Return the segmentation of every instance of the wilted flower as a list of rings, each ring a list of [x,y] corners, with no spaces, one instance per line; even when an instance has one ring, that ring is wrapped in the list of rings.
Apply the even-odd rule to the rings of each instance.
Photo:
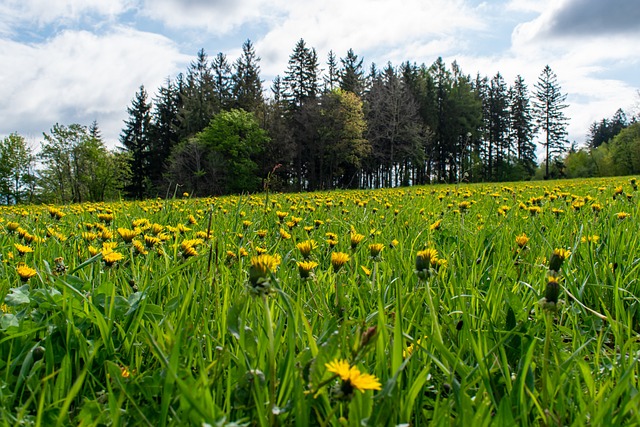
[[[542,308],[549,311],[557,311],[558,300],[560,288],[557,275],[553,274],[548,277],[548,279],[544,296],[539,302]]]

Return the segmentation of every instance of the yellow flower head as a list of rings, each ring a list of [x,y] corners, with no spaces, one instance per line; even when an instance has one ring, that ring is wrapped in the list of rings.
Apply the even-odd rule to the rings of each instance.
[[[350,257],[348,254],[341,252],[332,252],[331,257],[331,263],[335,272],[337,273],[350,259]]]
[[[525,233],[520,234],[522,235],[516,236],[515,240],[517,245],[521,248],[525,248],[529,240]]]
[[[348,362],[344,360],[335,360],[324,365],[329,372],[337,375],[341,380],[341,384],[338,390],[339,397],[350,398],[355,390],[358,390],[364,393],[367,390],[381,390],[381,384],[378,379],[374,375],[363,373],[355,366],[350,367]]]
[[[625,212],[618,212],[616,215],[616,216],[619,220],[623,220],[631,216],[629,213]]]
[[[377,258],[385,247],[385,245],[381,243],[374,243],[369,245],[370,256],[373,258]]]
[[[280,229],[279,233],[281,238],[287,240],[291,239],[291,234],[286,231],[285,229],[281,228]]]
[[[281,259],[279,255],[262,254],[252,258],[249,270],[249,279],[253,287],[256,289],[265,287],[265,282],[268,282],[271,274],[275,273],[276,269],[280,265]]]
[[[18,252],[21,256],[25,255],[27,253],[32,253],[33,251],[33,249],[31,247],[24,245],[16,243],[15,242],[14,246]]]
[[[442,220],[437,220],[429,226],[430,231],[438,230],[441,226]]]
[[[572,253],[568,250],[560,248],[555,248],[549,262],[549,270],[559,272],[560,269],[563,263]]]
[[[156,245],[160,243],[161,239],[157,237],[149,235],[144,235],[144,240],[145,244],[148,248],[152,248]]]
[[[113,266],[116,262],[120,261],[125,258],[124,257],[121,253],[113,251],[106,252],[108,253],[103,252],[103,254],[102,258],[106,265],[107,266]]]
[[[299,272],[301,278],[306,278],[310,277],[311,273],[314,268],[318,266],[318,263],[313,261],[299,261],[301,262],[297,262],[297,264]]]
[[[352,250],[353,249],[355,249],[360,242],[364,239],[364,235],[353,232],[352,232],[350,236],[350,241]]]
[[[309,258],[313,249],[317,248],[317,243],[313,240],[308,240],[301,242],[296,245],[297,248],[305,259]]]
[[[36,275],[37,274],[36,270],[30,267],[23,263],[21,263],[17,266],[16,270],[18,274],[20,277],[21,281],[26,282],[32,277]]]
[[[438,253],[436,249],[432,248],[430,248],[423,250],[417,252],[416,259],[416,270],[419,272],[427,270],[432,267],[436,267],[438,264]]]
[[[129,243],[139,234],[139,230],[133,230],[121,227],[117,229],[118,233],[125,242]]]

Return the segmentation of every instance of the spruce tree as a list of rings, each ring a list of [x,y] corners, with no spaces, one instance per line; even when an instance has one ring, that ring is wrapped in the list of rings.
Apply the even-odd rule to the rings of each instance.
[[[242,48],[242,54],[236,61],[234,65],[235,72],[232,77],[232,91],[235,108],[241,109],[251,112],[256,112],[263,106],[262,82],[260,79],[260,69],[259,64],[260,58],[256,55],[255,50],[250,40],[246,40]]]
[[[340,89],[354,93],[359,96],[362,96],[364,88],[364,73],[362,65],[363,63],[363,59],[359,59],[352,49],[349,49],[345,58],[341,58],[342,67],[339,74],[340,78]]]
[[[140,88],[132,102],[131,107],[126,108],[130,118],[125,121],[125,127],[120,136],[120,141],[124,149],[129,155],[129,164],[131,172],[131,182],[126,186],[125,190],[130,197],[139,199],[146,195],[147,179],[149,171],[149,162],[151,119],[151,105],[147,100],[147,93],[143,85]]]
[[[564,114],[563,110],[569,106],[565,103],[567,95],[562,93],[556,75],[551,69],[549,65],[546,65],[540,75],[538,81],[535,85],[535,98],[533,102],[533,110],[535,119],[538,127],[545,134],[542,144],[545,150],[546,157],[545,162],[545,179],[549,179],[549,168],[551,156],[561,154],[566,150],[567,136],[567,126],[568,120]]]
[[[510,126],[511,138],[514,143],[516,150],[516,157],[519,164],[526,172],[528,176],[532,176],[535,171],[536,158],[535,145],[533,141],[534,131],[533,119],[527,86],[522,76],[518,75],[509,91],[510,115]]]

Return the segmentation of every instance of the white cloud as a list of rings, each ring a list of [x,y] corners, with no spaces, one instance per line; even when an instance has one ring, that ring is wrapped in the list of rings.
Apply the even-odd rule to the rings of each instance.
[[[189,29],[205,29],[208,33],[221,35],[229,32],[246,23],[253,23],[266,21],[272,19],[275,14],[282,13],[280,8],[284,6],[284,2],[270,0],[218,0],[214,1],[206,0],[144,0],[144,8],[140,11],[143,15],[159,21],[170,28]]]
[[[66,23],[79,21],[88,14],[95,14],[105,17],[114,17],[124,12],[133,5],[133,0],[43,0],[6,0],[3,8],[5,13],[5,25],[8,20],[14,21],[14,25],[25,21],[34,22],[40,25],[55,23]]]
[[[256,42],[256,48],[265,61],[264,70],[268,74],[282,73],[286,68],[288,58],[297,41],[302,37],[308,46],[317,48],[320,62],[324,62],[329,50],[333,50],[338,57],[343,57],[349,48],[362,57],[364,52],[373,52],[375,56],[365,58],[366,63],[376,62],[380,67],[388,61],[413,59],[420,60],[420,55],[434,56],[430,60],[443,53],[440,49],[450,49],[456,42],[461,43],[460,32],[465,31],[483,30],[485,25],[476,10],[466,5],[464,1],[433,0],[429,1],[411,0],[398,4],[387,1],[354,1],[331,0],[320,2],[293,2],[289,7],[289,13],[279,22],[275,22],[265,36]]]
[[[4,100],[0,107],[0,115],[3,119],[0,125],[0,134],[7,134],[17,129],[28,134],[37,135],[49,130],[54,123],[68,124],[75,122],[87,125],[96,118],[109,144],[114,146],[126,115],[126,108],[142,83],[150,94],[169,76],[181,71],[190,58],[179,53],[173,42],[159,35],[118,27],[107,34],[99,36],[85,31],[65,31],[44,43],[32,45],[0,40],[0,63],[12,65],[0,70],[0,98]]]

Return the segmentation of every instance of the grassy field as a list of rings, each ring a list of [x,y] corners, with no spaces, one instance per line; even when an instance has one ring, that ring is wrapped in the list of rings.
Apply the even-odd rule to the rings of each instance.
[[[0,419],[4,425],[212,425],[384,426],[403,425],[640,425],[640,335],[640,198],[634,178],[477,185],[446,185],[370,191],[261,195],[198,199],[186,195],[170,200],[58,206],[14,206],[0,208],[0,302]]]

